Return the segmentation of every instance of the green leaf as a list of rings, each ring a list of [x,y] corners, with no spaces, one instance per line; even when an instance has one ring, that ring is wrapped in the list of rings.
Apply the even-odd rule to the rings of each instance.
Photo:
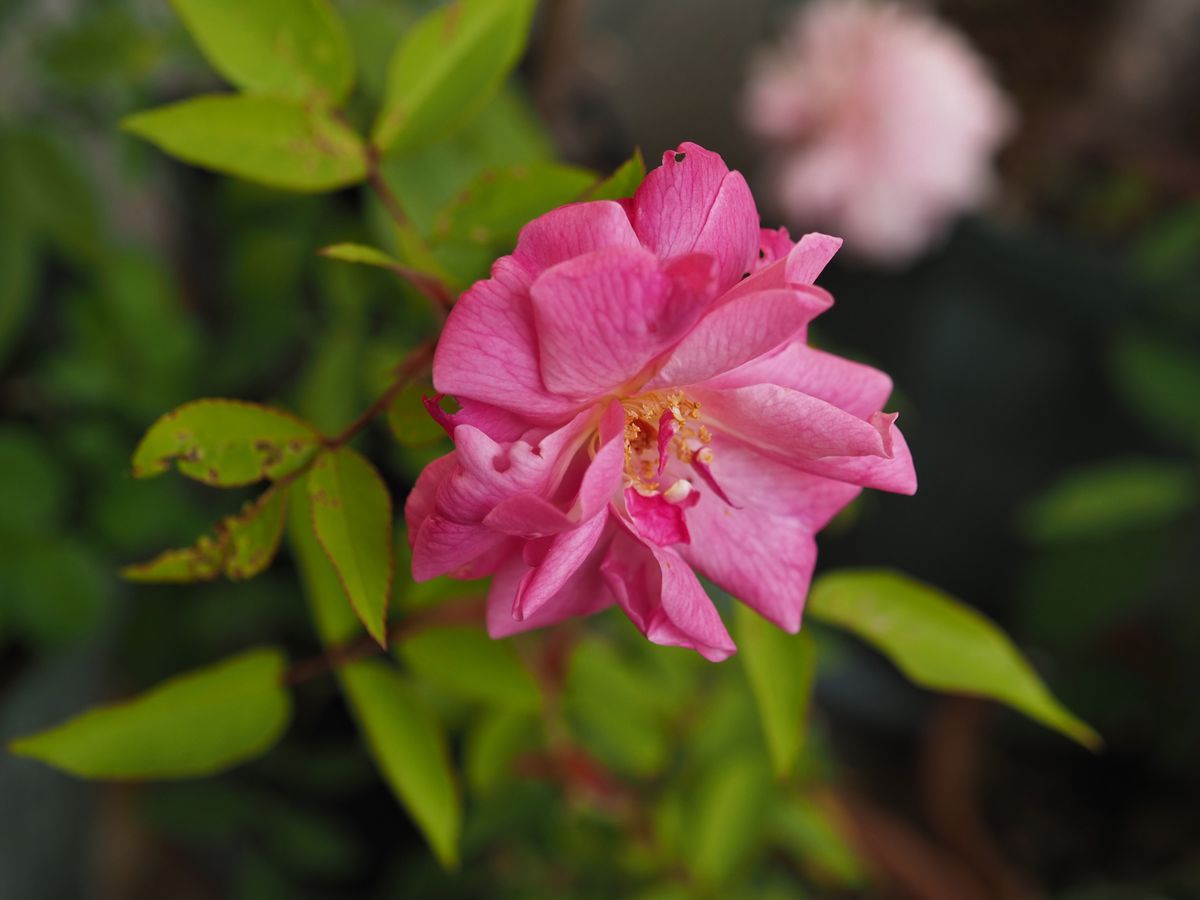
[[[832,883],[842,887],[863,887],[867,874],[843,832],[843,828],[835,815],[816,797],[794,797],[772,806],[768,822],[770,840],[783,848],[814,878],[824,883]]]
[[[1022,517],[1025,532],[1036,542],[1051,542],[1105,538],[1132,530],[1170,523],[1195,508],[1200,500],[1200,486],[1191,467],[1181,464],[1152,460],[1110,462],[1069,473],[1026,509]]]
[[[371,755],[392,792],[415,820],[444,866],[456,865],[462,823],[461,801],[441,727],[420,701],[404,678],[379,661],[362,661],[342,667],[336,672],[352,711],[366,737]],[[298,559],[302,580],[312,606],[322,643],[331,648],[353,638],[359,627],[347,604],[337,575],[315,538],[310,524],[309,499],[297,486],[292,492],[289,539]]]
[[[94,635],[111,609],[113,581],[109,562],[91,546],[60,534],[37,538],[16,534],[0,538],[0,621],[27,641],[41,649],[66,645]]]
[[[4,183],[6,201],[4,218],[26,222],[34,232],[51,240],[57,249],[73,260],[87,264],[96,264],[104,243],[102,218],[91,182],[81,167],[79,157],[72,146],[58,136],[45,131],[15,130],[0,131],[0,166],[8,170],[0,175]]]
[[[33,305],[35,282],[39,262],[35,237],[23,219],[10,209],[0,216],[0,366],[4,363],[12,348],[18,345]]]
[[[555,163],[546,162],[515,166],[484,173],[473,181],[437,218],[431,236],[434,242],[463,242],[488,247],[500,246],[506,250],[514,246],[519,230],[529,221],[555,208],[578,199],[596,180],[596,175],[587,169]]]
[[[423,294],[435,300],[439,305],[451,302],[452,296],[440,280],[425,272],[406,266],[386,253],[371,246],[353,243],[340,243],[320,249],[319,255],[336,260],[387,269],[407,281]]]
[[[382,150],[408,150],[423,143],[432,142],[477,114],[496,92],[519,59],[526,43],[536,0],[460,0],[429,13],[406,34],[390,61],[384,102],[371,139]]]
[[[446,432],[442,427],[429,413],[424,404],[424,397],[434,397],[436,393],[431,384],[419,382],[410,382],[399,392],[388,408],[387,419],[390,428],[398,443],[406,447],[426,447],[439,444],[446,438]]]
[[[424,680],[466,699],[516,711],[536,711],[540,706],[540,693],[532,676],[519,660],[510,642],[491,640],[481,627],[439,627],[424,629],[405,639],[398,647],[399,654],[414,672]]]
[[[489,710],[476,721],[466,737],[463,754],[467,782],[474,793],[485,795],[494,791],[512,775],[513,764],[521,752],[534,749],[539,739],[539,722],[534,716],[505,710]]]
[[[5,499],[0,505],[0,534],[47,534],[62,530],[60,523],[69,499],[69,488],[64,476],[70,473],[69,467],[56,463],[51,446],[32,429],[16,425],[0,426],[0,495]]]
[[[181,474],[215,486],[230,487],[248,485],[264,478],[277,479],[294,471],[309,461],[321,439],[319,434],[300,419],[277,409],[235,400],[204,399],[190,402],[164,415],[152,425],[137,447],[133,459],[133,475],[139,478],[154,476],[167,470],[173,460]]]
[[[49,730],[14,740],[9,747],[14,753],[39,760],[83,778],[114,779],[182,778],[209,775],[262,754],[280,738],[291,716],[291,701],[281,682],[286,660],[278,649],[260,649],[175,677],[128,702],[96,708]]]
[[[1200,448],[1200,354],[1194,347],[1159,338],[1140,335],[1124,335],[1112,351],[1112,367],[1116,385],[1128,408],[1163,436],[1180,442],[1194,449]]]
[[[653,682],[646,673],[620,655],[607,643],[598,639],[583,639],[573,649],[568,668],[564,704],[572,729],[589,749],[617,771],[638,776],[649,776],[659,771],[667,762],[669,747],[663,712],[653,691],[648,691],[646,685]]]
[[[815,654],[812,640],[805,631],[792,636],[771,624],[739,602],[735,607],[735,628],[740,657],[747,673],[775,774],[781,778],[790,772],[800,751],[815,672]]]
[[[366,151],[360,139],[351,129],[320,109],[282,98],[245,95],[205,95],[130,116],[122,121],[122,128],[157,145],[165,152],[187,162],[280,189],[302,192],[321,192],[361,182],[366,174]]]
[[[393,534],[391,497],[382,479],[371,463],[352,449],[341,447],[320,456],[309,471],[307,482],[314,534],[337,572],[346,597],[369,633],[382,645],[386,645],[386,619],[393,575]]]
[[[354,62],[347,32],[329,2],[319,0],[172,0],[174,8],[212,66],[234,85],[249,92],[336,105],[348,95],[354,77]]]
[[[881,570],[831,572],[815,581],[806,605],[806,615],[851,631],[883,651],[913,682],[929,688],[969,696],[985,697],[1003,702],[1090,748],[1099,748],[1102,739],[1085,723],[1073,715],[1052,696],[1026,660],[996,625],[975,611],[935,589],[899,573]]]
[[[214,537],[203,536],[193,547],[168,550],[147,562],[126,567],[122,571],[123,577],[136,582],[188,582],[214,579],[223,574],[233,580],[248,580],[263,571],[273,559],[282,535],[287,494],[272,486],[255,501],[246,503],[239,514],[226,517],[216,527]]]
[[[353,263],[369,265],[394,270],[403,267],[401,263],[393,257],[379,249],[366,245],[347,242],[328,246],[320,250],[319,254],[328,258]]]
[[[434,851],[445,867],[457,865],[457,842],[461,827],[461,804],[445,741],[438,724],[401,674],[376,660],[349,665],[341,672],[342,680],[373,757],[388,783],[427,836]]]
[[[710,885],[719,885],[730,881],[759,844],[758,838],[764,828],[764,817],[770,790],[770,777],[765,765],[752,757],[725,759],[707,771],[696,792],[688,854],[690,867],[700,881]]]
[[[613,200],[631,198],[646,176],[645,163],[640,148],[635,150],[634,155],[588,193],[587,200]]]

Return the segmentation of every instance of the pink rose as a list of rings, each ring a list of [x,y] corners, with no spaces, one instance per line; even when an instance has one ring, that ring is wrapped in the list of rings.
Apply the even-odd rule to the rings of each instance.
[[[694,572],[701,573],[784,629],[797,631],[815,559],[814,535],[865,486],[912,494],[916,483],[908,447],[882,407],[892,388],[888,376],[871,368],[805,346],[807,324],[833,302],[813,281],[840,245],[839,239],[812,233],[794,244],[784,231],[763,231],[745,179],[704,148],[686,143],[649,174],[632,200],[579,203],[554,210],[524,227],[515,250],[460,299],[447,321],[434,361],[434,386],[459,401],[454,414],[429,401],[457,449],[426,467],[405,505],[415,578],[493,576],[488,601],[488,629],[495,638],[618,605],[652,642],[693,648],[712,661],[727,658],[736,647]]]
[[[793,222],[827,226],[843,234],[857,253],[887,262],[900,262],[917,254],[940,236],[955,216],[980,204],[992,186],[991,158],[1012,129],[1014,114],[983,62],[960,34],[930,16],[893,4],[879,4],[858,0],[817,0],[800,8],[780,47],[760,58],[752,69],[746,98],[748,126],[773,147],[773,170],[781,206]]]

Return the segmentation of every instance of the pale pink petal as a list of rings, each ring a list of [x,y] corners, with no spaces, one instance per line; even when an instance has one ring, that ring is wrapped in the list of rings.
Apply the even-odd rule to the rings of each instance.
[[[653,255],[642,249],[609,248],[563,262],[541,274],[531,289],[542,380],[554,393],[584,399],[601,396],[630,381],[682,336],[695,321],[710,299],[706,292],[696,292],[672,278]]]
[[[521,230],[513,256],[525,266],[533,277],[546,269],[572,258],[610,247],[637,248],[641,245],[624,209],[618,203],[611,201],[594,201],[567,205],[551,211],[530,222]]]
[[[728,494],[729,504],[735,508],[794,518],[814,534],[821,529],[861,492],[861,486],[816,475],[762,454],[754,447],[718,431],[713,434],[710,446],[712,451],[711,470],[715,479]],[[707,504],[710,514],[716,515],[714,504]]]
[[[411,546],[415,541],[420,525],[430,516],[434,514],[436,507],[436,495],[441,486],[458,468],[457,452],[453,451],[428,463],[418,477],[405,502],[405,517],[408,540]]]
[[[531,539],[557,534],[575,526],[577,522],[550,501],[535,494],[520,494],[500,501],[486,516],[483,521],[487,527],[510,535]]]
[[[841,246],[842,239],[819,233],[810,233],[804,235],[784,256],[769,264],[755,269],[749,278],[743,280],[722,296],[719,302],[726,303],[737,297],[760,291],[814,284],[816,279]]]
[[[531,570],[519,553],[513,555],[497,569],[490,585],[487,602],[487,629],[491,638],[502,638],[521,632],[548,626],[571,617],[591,615],[613,605],[614,599],[600,573],[599,567],[607,546],[601,541],[556,594],[522,620],[515,619],[512,614],[514,603],[523,580]]]
[[[452,394],[461,400],[469,398],[515,412],[532,422],[551,424],[563,421],[579,410],[579,404],[550,393],[543,383],[540,373],[532,309],[528,294],[528,278],[518,264],[507,256],[495,262],[490,279],[476,283],[455,305],[439,340],[433,366],[433,382],[439,392]]]
[[[745,602],[770,621],[792,634],[799,630],[802,612],[816,559],[816,549],[812,531],[798,518],[772,514],[753,509],[732,509],[712,497],[705,497],[687,514],[692,543],[677,548],[683,558],[704,575],[738,600]]]
[[[624,410],[619,402],[613,401],[608,407],[598,430],[600,445],[584,474],[571,507],[571,515],[577,521],[590,518],[606,507],[619,490],[622,481],[624,466]]]
[[[778,289],[749,294],[719,306],[705,315],[672,352],[656,377],[647,385],[648,389],[664,386],[682,386],[706,381],[769,354],[802,332],[811,320],[832,305],[832,298],[823,290],[813,287],[800,287],[788,290]]]
[[[890,427],[890,422],[876,419],[879,426],[886,429],[891,456],[832,456],[816,459],[781,452],[779,448],[747,445],[747,450],[772,459],[815,476],[858,486],[908,495],[915,494],[917,482],[910,451],[899,428]],[[725,438],[735,440],[714,430],[714,445]],[[714,450],[714,465],[720,464]]]
[[[760,247],[758,257],[751,272],[759,271],[774,262],[787,256],[796,243],[790,237],[789,231],[785,226],[777,229],[768,229],[764,228],[760,230]]]
[[[768,384],[723,390],[693,388],[689,394],[700,403],[704,418],[711,426],[760,448],[765,452],[789,462],[795,459],[817,459],[833,456],[887,456],[888,431],[882,424],[857,417],[825,401],[797,391]]]
[[[460,469],[440,485],[437,497],[439,511],[446,516],[460,522],[481,522],[496,505],[507,498],[529,493],[549,496],[584,442],[591,413],[583,413],[562,427],[546,435],[534,445],[524,440],[503,444],[497,443],[479,429],[465,424],[456,428],[454,435]]]
[[[862,419],[883,407],[892,392],[892,380],[888,375],[872,367],[795,342],[775,354],[757,360],[711,380],[707,386],[718,388],[730,388],[761,384],[773,384],[802,392],[826,401]]]
[[[413,545],[413,579],[420,582],[442,575],[454,573],[478,558],[486,554],[507,539],[504,535],[478,524],[469,524],[451,521],[435,513],[423,520],[417,532]]]
[[[622,529],[616,533],[600,568],[611,592],[636,627],[655,644],[692,648],[711,661],[719,662],[733,654],[736,648],[710,599],[685,561],[672,549],[648,545]]]
[[[544,554],[536,566],[522,578],[512,609],[512,617],[521,620],[535,614],[558,594],[589,556],[599,540],[608,521],[609,513],[605,510],[576,527],[550,538],[541,539],[546,542]]]
[[[662,165],[649,173],[635,194],[632,215],[634,229],[645,245],[663,260],[695,251],[710,254],[718,260],[721,286],[727,289],[753,268],[759,246],[759,218],[750,190],[739,172],[730,172],[719,156],[692,143],[683,143],[677,151],[664,153]]]
[[[474,426],[496,441],[514,441],[530,430],[532,424],[514,412],[466,398],[455,398],[459,408],[453,412],[447,412],[441,405],[443,394],[438,394],[433,397],[423,397],[424,404],[431,417],[452,437],[454,428],[462,424]]]
[[[815,232],[803,235],[800,240],[786,257],[785,278],[789,284],[814,284],[817,278],[840,248],[844,242],[841,238]]]

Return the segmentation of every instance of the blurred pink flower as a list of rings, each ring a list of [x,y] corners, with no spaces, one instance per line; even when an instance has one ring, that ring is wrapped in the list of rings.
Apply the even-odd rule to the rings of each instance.
[[[781,207],[793,222],[831,227],[847,238],[854,252],[885,262],[900,262],[919,253],[940,236],[955,216],[980,204],[992,186],[992,156],[1012,129],[1015,115],[981,59],[960,34],[930,16],[893,4],[854,0],[817,0],[800,8],[780,46],[762,56],[752,67],[746,99],[747,125],[773,147],[773,170]]]
[[[631,200],[587,202],[559,208],[524,226],[515,250],[461,298],[448,319],[434,361],[434,386],[459,401],[454,414],[428,400],[429,411],[448,429],[456,449],[423,471],[405,506],[415,578],[493,576],[488,601],[488,631],[497,638],[617,604],[652,642],[693,648],[711,660],[723,660],[736,649],[693,568],[789,632],[797,630],[815,559],[814,534],[865,486],[906,493],[916,490],[911,457],[892,415],[881,412],[892,382],[877,370],[805,346],[807,324],[833,301],[812,282],[842,242],[814,233],[794,244],[784,231],[763,231],[744,178],[702,147],[685,143],[649,175]]]

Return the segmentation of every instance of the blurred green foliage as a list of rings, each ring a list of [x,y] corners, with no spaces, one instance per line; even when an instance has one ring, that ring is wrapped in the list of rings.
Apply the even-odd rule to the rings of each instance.
[[[4,722],[5,739],[270,639],[301,660],[360,633],[326,553],[307,537],[305,496],[292,495],[292,549],[277,567],[251,582],[144,588],[118,581],[117,570],[168,547],[186,547],[251,498],[174,479],[133,480],[130,453],[158,415],[198,396],[244,396],[294,409],[327,434],[344,427],[385,387],[394,364],[437,329],[427,298],[388,271],[317,257],[318,248],[348,241],[379,249],[461,287],[482,276],[529,216],[580,196],[626,196],[642,175],[640,157],[601,185],[590,171],[561,164],[520,90],[498,78],[446,121],[379,119],[385,143],[407,151],[384,157],[380,171],[410,220],[398,229],[377,197],[343,193],[301,198],[186,168],[116,129],[123,116],[220,88],[176,18],[133,2],[103,0],[61,21],[22,1],[0,7],[0,23],[36,48],[36,69],[0,119],[0,400],[0,639],[5,709],[36,709]],[[805,684],[781,700],[755,665],[710,667],[686,653],[647,646],[620,617],[605,615],[557,662],[540,638],[484,644],[479,631],[446,624],[400,638],[392,661],[357,661],[339,670],[345,702],[320,678],[298,686],[293,729],[268,755],[220,779],[138,788],[128,815],[154,837],[137,845],[144,857],[167,846],[199,861],[216,895],[248,898],[362,896],[784,897],[861,890],[866,876],[822,787],[834,767],[820,716],[800,744]],[[1008,591],[1022,638],[1056,658],[1069,704],[1109,736],[1135,730],[1178,766],[1190,759],[1200,727],[1181,707],[1137,709],[1159,676],[1105,649],[1130,630],[1161,638],[1173,663],[1200,637],[1200,617],[1179,607],[1195,587],[1200,390],[1195,294],[1198,211],[1184,208],[1149,224],[1122,271],[1148,300],[1134,308],[1086,291],[1069,263],[1022,235],[970,234],[904,283],[932,299],[909,320],[928,329],[909,351],[950,371],[997,370],[1017,346],[1028,364],[995,390],[989,415],[1020,432],[1005,452],[1027,451],[1043,426],[1013,411],[1041,380],[1070,383],[1058,342],[1084,321],[1094,406],[1119,418],[1121,439],[1069,442],[998,505],[977,507],[1012,544],[1025,539]],[[388,66],[393,47],[428,4],[358,0],[341,5],[346,47],[314,64],[306,97],[332,101],[356,84],[344,118],[365,132],[378,108],[398,104],[395,69],[430,69],[418,41],[411,61]],[[447,442],[421,415],[413,389],[388,410],[396,442],[377,429],[363,438],[396,497]],[[953,473],[952,440],[939,440],[938,412],[970,431],[964,384],[931,388],[920,363],[897,359],[928,469]],[[36,896],[64,870],[86,866],[32,840],[0,846],[0,867],[14,896]],[[479,584],[410,583],[404,535],[397,535],[392,608],[413,615],[479,597]],[[991,291],[1045,303],[1042,331],[1022,330],[978,288],[960,291],[980,252],[1015,260]],[[985,556],[956,552],[931,529],[908,529],[936,548],[917,570],[979,567]],[[238,87],[272,89],[279,69],[232,58],[217,68]],[[827,681],[853,669],[863,651],[814,635]],[[100,829],[123,824],[104,789],[74,795]],[[473,64],[503,68],[519,51],[503,40],[458,51]],[[315,175],[302,165],[291,187],[323,188],[361,178],[355,166]],[[763,636],[800,681],[812,670],[774,631]],[[963,500],[941,496],[934,476],[925,522],[943,521]],[[434,848],[442,870],[384,789],[366,753]],[[207,162],[238,171],[250,151],[242,143]],[[47,695],[48,672],[76,660],[87,664]],[[34,764],[5,757],[0,779],[28,778]],[[840,547],[872,548],[872,522],[897,523],[867,508],[866,539]],[[299,569],[319,626],[314,637],[293,566]],[[254,174],[286,175],[275,156],[261,156]],[[553,666],[562,666],[560,694],[542,684]],[[986,594],[993,578],[951,584]],[[325,115],[290,104],[283,116]],[[212,7],[178,2],[184,17]]]

